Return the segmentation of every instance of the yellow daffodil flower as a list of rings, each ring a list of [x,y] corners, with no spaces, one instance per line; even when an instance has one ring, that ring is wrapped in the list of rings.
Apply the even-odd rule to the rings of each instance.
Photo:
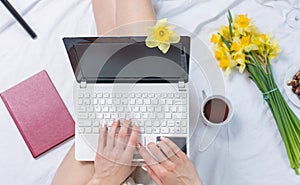
[[[228,59],[224,58],[222,58],[221,60],[220,58],[219,65],[221,68],[225,68],[229,67],[230,63],[230,61]]]
[[[237,42],[233,42],[232,47],[231,45],[231,50],[234,51],[239,51],[241,49],[241,45]]]
[[[154,27],[150,28],[149,29],[149,34],[145,42],[146,46],[150,48],[158,47],[164,54],[168,52],[171,43],[178,43],[180,39],[180,38],[179,34],[174,31],[174,26],[171,25],[167,23],[167,19],[161,19],[163,20],[159,20]]]
[[[220,40],[220,36],[219,36],[215,34],[213,34],[211,38],[210,42],[214,43],[218,43]]]
[[[225,39],[229,39],[230,37],[229,27],[227,26],[221,26],[218,32],[218,33],[224,37]]]
[[[278,45],[277,40],[273,40],[275,41],[270,42],[269,50],[267,51],[268,53],[269,58],[272,59],[276,57],[282,50]]]
[[[238,27],[242,28],[246,28],[249,24],[249,18],[245,15],[237,15],[236,18],[236,22],[238,26]]]

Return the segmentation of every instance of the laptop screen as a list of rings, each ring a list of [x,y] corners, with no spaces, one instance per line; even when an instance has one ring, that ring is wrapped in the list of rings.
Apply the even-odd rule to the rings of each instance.
[[[189,50],[189,39],[186,38],[180,39],[186,41],[186,43],[180,42],[171,46],[168,52],[164,54],[157,48],[149,48],[144,44],[145,37],[102,37],[100,38],[87,39],[83,38],[65,38],[64,41],[66,46],[76,79],[79,82],[83,80],[94,83],[113,82],[177,82],[180,80],[188,81],[189,61],[189,56],[187,50]]]

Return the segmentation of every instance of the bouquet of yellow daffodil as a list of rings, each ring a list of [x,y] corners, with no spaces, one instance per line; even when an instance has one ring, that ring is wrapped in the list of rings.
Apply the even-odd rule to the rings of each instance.
[[[277,86],[273,77],[270,61],[270,59],[275,58],[281,50],[277,44],[276,40],[273,39],[271,34],[264,34],[258,31],[257,27],[253,23],[246,15],[237,15],[233,18],[229,10],[228,15],[229,26],[221,26],[217,34],[212,34],[211,41],[215,44],[214,47],[215,57],[219,62],[219,66],[225,70],[226,77],[228,76],[233,69],[238,69],[241,74],[246,70],[249,73],[250,77],[255,83],[262,93],[264,98],[267,102],[272,112],[285,145],[291,167],[295,170],[296,174],[299,174],[300,160],[300,121],[287,104]]]

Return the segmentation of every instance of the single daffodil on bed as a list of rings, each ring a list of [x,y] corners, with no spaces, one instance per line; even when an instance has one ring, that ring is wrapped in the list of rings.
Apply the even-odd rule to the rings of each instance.
[[[150,48],[158,47],[164,54],[168,52],[171,43],[178,43],[180,39],[180,38],[179,34],[174,31],[175,26],[171,25],[167,23],[167,19],[165,18],[166,19],[159,20],[154,27],[150,27],[148,30],[149,34],[145,41],[146,46]]]

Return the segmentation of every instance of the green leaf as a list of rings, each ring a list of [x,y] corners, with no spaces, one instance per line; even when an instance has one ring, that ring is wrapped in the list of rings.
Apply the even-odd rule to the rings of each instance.
[[[228,10],[228,15],[229,29],[231,40],[233,36],[232,25],[233,20],[232,17],[230,10]]]
[[[230,23],[234,22],[233,21],[232,15],[230,10],[228,10],[228,18]]]
[[[224,38],[223,35],[222,36],[219,32],[218,34],[220,35],[221,39],[225,44],[229,50],[231,49],[231,45],[229,41]]]

